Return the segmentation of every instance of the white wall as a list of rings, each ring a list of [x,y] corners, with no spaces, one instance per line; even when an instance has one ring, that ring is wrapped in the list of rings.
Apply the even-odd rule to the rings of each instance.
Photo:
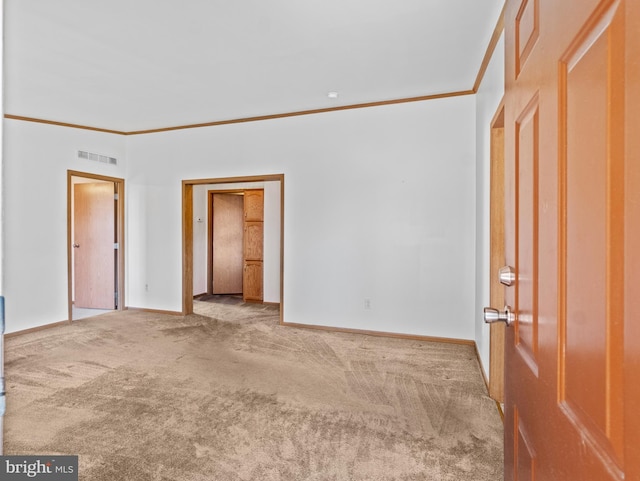
[[[126,178],[126,299],[129,306],[176,311],[181,310],[181,180],[285,173],[284,237],[284,317],[290,322],[466,339],[474,339],[476,195],[475,146],[476,99],[472,96],[240,124],[128,137],[5,119],[5,212],[5,290],[9,332],[67,319],[66,169]],[[118,168],[74,158],[77,148],[118,157]],[[370,299],[370,309],[364,309],[364,299]]]
[[[275,181],[246,183],[195,185],[193,189],[193,201],[194,205],[193,216],[194,220],[193,227],[194,244],[193,265],[194,274],[193,291],[195,295],[207,292],[208,204],[208,190],[260,189],[264,189],[264,225],[263,266],[263,298],[265,302],[280,303],[280,198],[280,181]]]
[[[4,294],[6,298],[7,331],[12,332],[68,319],[67,292],[67,169],[124,178],[126,160],[124,137],[112,134],[4,119],[4,172],[3,199],[5,204],[4,221]],[[77,149],[110,155],[117,158],[120,165],[113,166],[76,158]]]
[[[192,179],[285,173],[284,236],[284,321],[301,323],[467,339],[474,339],[475,223],[475,97],[461,97],[273,120],[126,137],[128,157],[133,160],[127,165],[128,233],[128,305],[171,310],[181,310],[181,179]],[[364,299],[370,299],[370,309],[364,309]]]
[[[490,252],[490,124],[504,93],[504,34],[498,43],[476,97],[476,150],[477,164],[476,187],[476,276],[475,283],[476,287],[475,318],[475,338],[483,367],[488,379],[490,344],[490,330],[483,320],[483,307],[489,306],[489,283],[491,275],[498,275],[489,271]],[[491,306],[499,309],[503,306]]]

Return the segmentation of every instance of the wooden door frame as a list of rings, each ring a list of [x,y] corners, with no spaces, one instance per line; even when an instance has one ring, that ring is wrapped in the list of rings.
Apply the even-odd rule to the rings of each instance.
[[[73,185],[72,178],[77,177],[114,183],[118,199],[116,214],[116,238],[118,243],[116,267],[117,291],[118,300],[116,310],[125,310],[125,210],[124,206],[125,196],[125,179],[77,171],[69,170],[67,172],[67,260],[68,290],[68,321],[73,322],[73,285],[72,238],[72,224],[73,214],[72,195]]]
[[[505,156],[504,133],[504,115],[505,111],[503,98],[500,103],[491,122],[490,137],[491,150],[490,155],[490,262],[489,266],[490,298],[490,305],[501,310],[504,304],[504,288],[498,280],[498,269],[505,265],[505,245],[504,241],[505,227],[504,223],[505,213],[505,191],[504,166]],[[506,325],[502,323],[492,323],[490,329],[489,396],[499,403],[504,403],[505,346],[505,333]]]
[[[271,182],[276,181],[280,182],[280,313],[279,322],[282,326],[284,319],[284,201],[284,174],[268,174],[264,175],[237,177],[191,179],[182,181],[182,315],[193,314],[193,185],[226,184],[260,182]]]
[[[207,294],[213,294],[212,283],[213,285],[213,234],[212,236],[213,228],[213,198],[214,194],[244,194],[245,189],[224,189],[220,190],[207,190],[207,216],[208,220],[207,227],[207,286],[206,290]]]

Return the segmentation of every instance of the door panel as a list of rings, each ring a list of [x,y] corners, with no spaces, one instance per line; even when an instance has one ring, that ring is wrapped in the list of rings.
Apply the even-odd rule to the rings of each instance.
[[[519,354],[531,369],[534,374],[538,376],[538,223],[538,179],[539,125],[539,102],[537,92],[526,106],[516,121],[516,187],[518,247],[517,260],[518,282],[516,286],[516,309],[518,313],[518,322],[515,327],[516,344]]]
[[[262,261],[246,261],[244,269],[244,300],[251,301],[257,301],[262,302],[263,298],[263,285],[262,281],[263,275],[263,265]]]
[[[264,221],[264,192],[261,188],[254,190],[246,190],[244,193],[244,220],[244,287],[243,296],[244,300],[256,301],[263,302],[263,255]]]
[[[244,239],[244,254],[246,260],[252,260],[263,261],[263,222],[245,222]]]
[[[517,428],[517,434],[515,437],[515,444],[514,449],[518,476],[517,481],[532,481],[536,479],[535,475],[536,471],[536,455],[532,448],[532,444],[528,435],[527,430],[522,419],[518,416],[518,412],[516,410],[516,420],[515,425]]]
[[[73,242],[74,290],[74,306],[83,308],[115,309],[115,267],[116,253],[114,249],[115,235],[115,217],[114,184],[109,182],[98,183],[78,183],[74,185],[74,238]]]
[[[639,108],[640,2],[625,0],[508,0],[505,17],[506,62],[505,127],[505,263],[516,267],[516,285],[505,289],[505,301],[514,308],[516,320],[506,333],[505,434],[505,480],[608,481],[639,478],[638,417],[639,347],[626,336],[638,333],[638,281],[640,241],[638,214],[640,183]]]
[[[264,221],[264,189],[255,189],[253,190],[246,190],[244,194],[245,210],[245,221]]]
[[[624,92],[624,58],[616,53],[617,48],[624,52],[624,10],[619,2],[599,8],[577,36],[561,61],[559,94],[560,118],[560,173],[563,190],[560,205],[560,216],[565,219],[561,229],[561,242],[567,250],[560,255],[561,285],[560,335],[559,400],[567,419],[580,434],[590,440],[590,451],[602,457],[614,473],[622,473],[622,430],[623,400],[622,381],[622,309],[624,246],[624,176],[624,105],[616,96]]]
[[[243,196],[232,194],[213,194],[212,237],[212,280],[211,293],[216,294],[240,294],[243,290]]]

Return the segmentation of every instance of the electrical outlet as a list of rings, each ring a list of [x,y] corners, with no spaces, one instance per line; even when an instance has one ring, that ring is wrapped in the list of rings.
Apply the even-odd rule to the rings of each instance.
[[[371,300],[369,298],[365,298],[364,301],[364,309],[368,310],[371,309]]]

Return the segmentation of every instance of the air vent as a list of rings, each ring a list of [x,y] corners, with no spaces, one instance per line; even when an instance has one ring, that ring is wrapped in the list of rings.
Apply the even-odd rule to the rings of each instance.
[[[79,150],[77,153],[77,158],[84,159],[104,163],[112,165],[117,165],[117,159],[113,157],[108,156]]]

